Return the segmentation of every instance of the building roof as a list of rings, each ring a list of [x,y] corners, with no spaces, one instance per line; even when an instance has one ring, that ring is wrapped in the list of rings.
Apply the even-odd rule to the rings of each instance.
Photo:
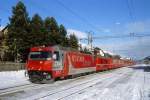
[[[8,27],[8,25],[6,25],[0,32],[0,43],[2,39],[5,31]]]
[[[0,31],[3,32],[8,28],[8,25],[7,25]]]

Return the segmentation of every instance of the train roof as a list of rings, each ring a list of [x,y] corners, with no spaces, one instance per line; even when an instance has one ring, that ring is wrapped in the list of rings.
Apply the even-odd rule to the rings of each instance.
[[[35,47],[33,47],[29,50],[32,51],[50,51],[55,50],[51,47],[39,46]]]

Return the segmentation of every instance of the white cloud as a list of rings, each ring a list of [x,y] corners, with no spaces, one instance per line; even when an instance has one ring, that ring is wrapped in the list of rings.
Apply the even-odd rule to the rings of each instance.
[[[87,33],[79,31],[80,30],[71,29],[67,29],[67,31],[68,35],[73,34],[74,34],[78,37],[76,38],[87,38]]]
[[[103,50],[104,53],[107,53],[111,55],[116,55],[116,54],[110,51]]]
[[[150,47],[150,37],[145,37],[143,38],[138,38],[124,39],[124,43],[123,41],[119,41],[118,39],[118,43],[117,43],[113,41],[108,43],[103,44],[99,43],[101,44],[96,44],[97,46],[101,48],[105,51],[107,51],[111,52],[115,54],[120,54],[121,56],[134,58],[136,59],[140,59],[150,55],[150,51],[149,53]]]
[[[103,29],[104,34],[105,33],[107,33],[111,32],[110,29]]]
[[[114,23],[117,25],[118,25],[122,24],[119,22]]]
[[[150,20],[146,20],[144,21],[140,21],[129,23],[125,25],[126,30],[129,32],[139,33],[150,32]]]
[[[80,43],[83,49],[85,48],[89,48],[89,46],[85,43]]]
[[[150,51],[149,53],[150,47],[150,37],[143,37],[141,38],[129,38],[113,39],[109,39],[99,40],[103,42],[100,42],[94,41],[94,46],[95,46],[99,47],[105,51],[109,52],[110,53],[119,54],[126,57],[130,57],[134,58],[139,59],[143,58],[147,56],[150,56]],[[115,27],[109,28],[104,28],[100,31],[103,32],[107,32],[111,33],[110,35],[116,35],[128,34],[132,32],[134,32],[136,34],[150,34],[150,20],[145,20],[143,21],[137,21],[133,23],[134,22],[123,24],[121,24],[117,26],[117,30]],[[87,37],[86,33],[71,29],[71,32],[69,29],[69,32],[76,33],[77,36],[80,37]],[[119,24],[118,22],[115,24]]]
[[[101,33],[99,32],[104,33],[111,33],[111,29],[108,27],[104,27],[100,25],[95,25],[97,29],[98,30],[94,30],[95,33]]]
[[[67,29],[67,31],[68,35],[72,34],[76,35],[78,39],[85,38],[87,38],[87,33],[79,31],[80,30],[71,29]],[[84,47],[88,48],[88,46],[85,42],[84,44],[83,41],[79,41],[79,44],[81,44],[82,48],[86,48]]]
[[[139,34],[138,33],[142,34],[143,33],[150,33],[150,19],[146,19],[148,20],[144,20],[132,22],[124,23],[125,24],[118,22],[114,23],[117,25],[112,26],[109,28],[107,29],[111,30],[111,34],[116,35],[116,34],[119,35],[124,34],[135,33]]]
[[[116,54],[120,54],[127,57],[132,57],[138,59],[143,58],[150,55],[150,51],[149,53],[150,47],[150,37],[144,37],[140,38],[126,38],[118,39],[114,41],[110,39],[108,40],[109,39],[104,40],[103,44],[101,43],[97,43],[96,45],[103,49]],[[128,34],[134,32],[132,33],[139,34],[150,34],[150,18],[149,20],[139,21],[127,23],[123,25],[124,24],[120,24],[117,28],[117,29],[114,27],[111,28],[111,31],[113,35],[118,34],[116,35]],[[114,42],[117,41],[119,42]],[[108,42],[109,41],[111,42]]]

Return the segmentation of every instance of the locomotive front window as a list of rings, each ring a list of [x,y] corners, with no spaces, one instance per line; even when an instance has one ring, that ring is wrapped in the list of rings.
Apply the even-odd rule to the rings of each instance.
[[[35,60],[48,60],[52,58],[52,53],[50,52],[30,52],[29,57],[30,59]]]

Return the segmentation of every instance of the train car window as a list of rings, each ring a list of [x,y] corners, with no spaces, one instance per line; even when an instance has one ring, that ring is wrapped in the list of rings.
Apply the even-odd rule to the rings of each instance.
[[[57,61],[59,61],[60,58],[59,53],[58,51],[55,51],[53,55],[53,59]]]

